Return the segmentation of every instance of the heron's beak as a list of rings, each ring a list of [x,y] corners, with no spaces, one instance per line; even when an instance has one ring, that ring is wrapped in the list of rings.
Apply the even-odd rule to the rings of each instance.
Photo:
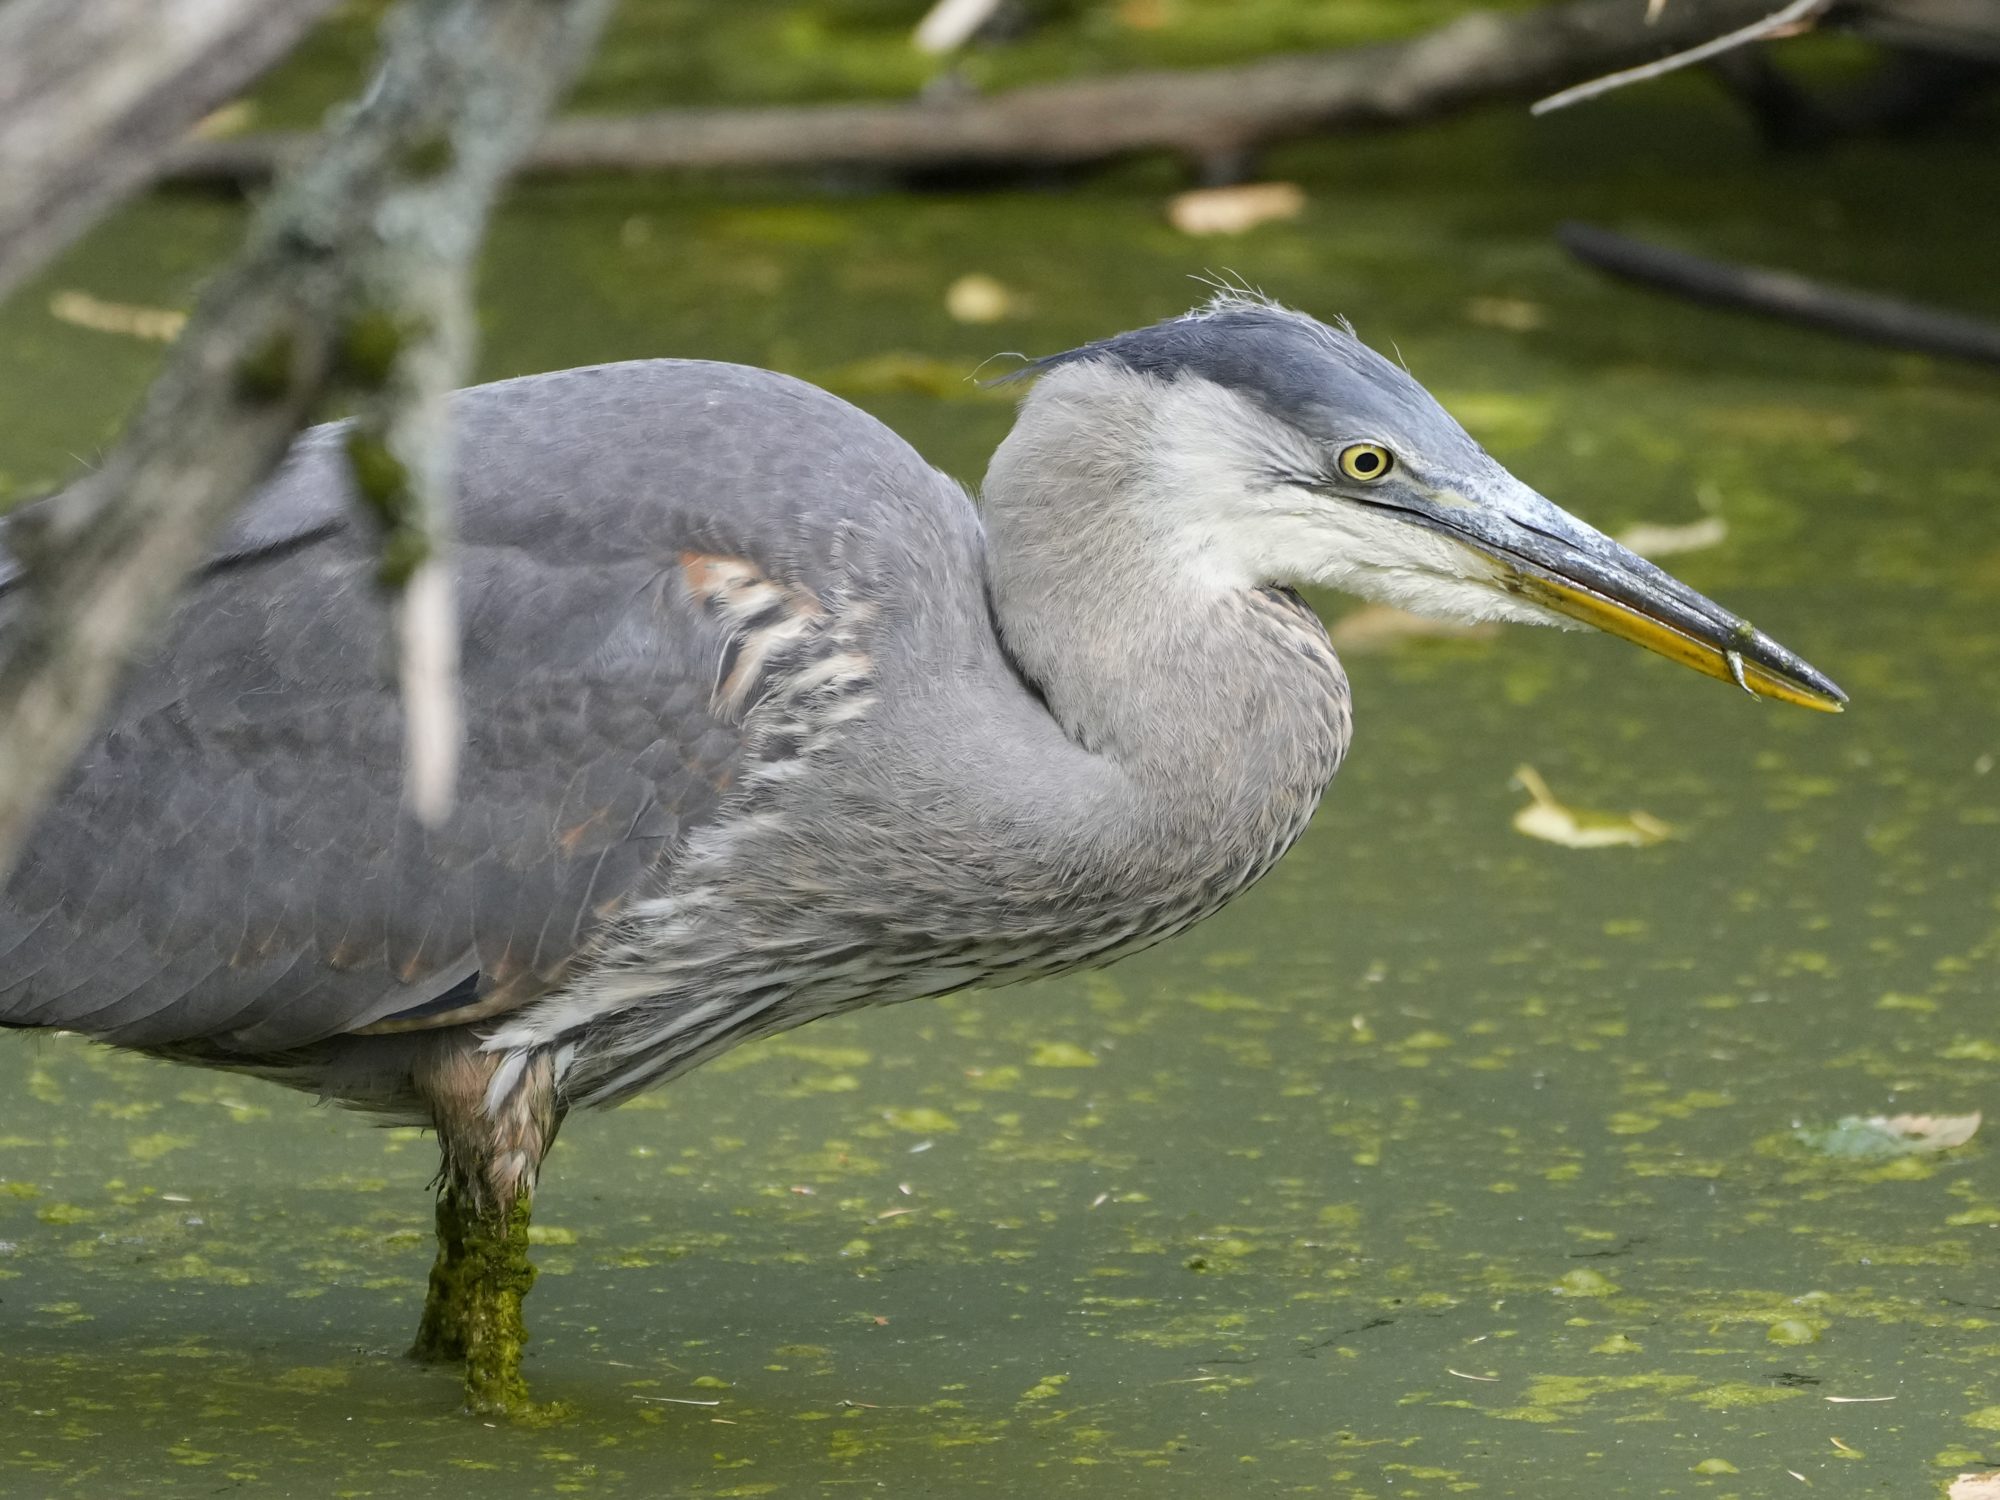
[[[1617,635],[1718,679],[1734,682],[1749,693],[1826,712],[1840,712],[1848,699],[1838,686],[1804,660],[1651,563],[1522,486],[1503,506],[1438,506],[1415,516],[1484,555],[1496,568],[1498,585],[1548,610]]]

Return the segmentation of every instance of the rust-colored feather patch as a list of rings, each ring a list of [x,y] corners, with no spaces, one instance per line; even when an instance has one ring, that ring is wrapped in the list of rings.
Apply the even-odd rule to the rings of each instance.
[[[564,853],[573,857],[592,838],[606,826],[611,809],[607,807],[601,807],[582,820],[559,832],[556,841]]]
[[[808,588],[775,580],[753,562],[738,556],[685,551],[679,557],[688,594],[730,631],[730,641],[718,666],[712,700],[717,713],[739,720],[756,698],[766,672],[777,657],[817,629],[826,616],[820,599]]]

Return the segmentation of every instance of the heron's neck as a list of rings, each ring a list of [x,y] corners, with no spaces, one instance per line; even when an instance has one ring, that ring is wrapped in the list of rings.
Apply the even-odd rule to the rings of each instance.
[[[982,499],[989,546],[990,587],[999,630],[1012,659],[1073,742],[1124,767],[1154,802],[1263,823],[1285,799],[1315,801],[1345,748],[1348,726],[1346,683],[1317,619],[1291,596],[1233,574],[1204,547],[1200,530],[1152,487],[1163,482],[1133,455],[1146,449],[1122,418],[1143,416],[1038,397],[1031,401],[992,464]]]

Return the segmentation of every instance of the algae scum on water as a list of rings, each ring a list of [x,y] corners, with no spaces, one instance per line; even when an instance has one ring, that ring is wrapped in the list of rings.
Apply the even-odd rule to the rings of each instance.
[[[1852,148],[1770,170],[1730,116],[1687,95],[1531,128],[1508,120],[1283,155],[1306,208],[1216,249],[1165,226],[1166,173],[1138,167],[1060,196],[801,197],[637,182],[530,185],[496,228],[485,288],[486,375],[664,352],[746,360],[822,379],[882,415],[951,472],[976,480],[1010,407],[966,380],[996,350],[1048,351],[1162,316],[1202,296],[1186,276],[1215,265],[1389,344],[1525,479],[1606,530],[1727,523],[1676,570],[1824,663],[1855,697],[1843,719],[1774,712],[1616,643],[1535,632],[1397,640],[1353,654],[1357,744],[1305,844],[1261,887],[1196,932],[1104,973],[823,1023],[734,1055],[625,1111],[570,1121],[538,1200],[529,1376],[573,1415],[543,1428],[487,1427],[455,1415],[456,1379],[402,1359],[431,1256],[433,1144],[265,1088],[39,1037],[0,1044],[0,1493],[53,1495],[559,1493],[785,1496],[855,1489],[938,1495],[1715,1496],[1930,1494],[2000,1452],[2000,1181],[1985,1133],[1933,1149],[1853,1150],[1872,1122],[1989,1110],[1999,1076],[2000,533],[1991,381],[1638,297],[1567,267],[1546,232],[1565,213],[1704,225],[1716,250],[1910,286],[1973,307],[1985,293],[1954,148]],[[172,311],[241,225],[228,205],[172,198],[138,206],[0,311],[0,484],[18,498],[95,449],[160,355],[158,343],[54,317],[57,292]],[[1674,835],[1572,849],[1515,830],[1524,765],[1573,808],[1641,809]],[[958,322],[946,292],[975,272],[1007,291],[1001,322]]]

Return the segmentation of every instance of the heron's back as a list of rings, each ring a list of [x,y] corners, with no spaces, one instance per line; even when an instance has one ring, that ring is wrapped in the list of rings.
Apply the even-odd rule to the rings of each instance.
[[[985,630],[978,522],[965,496],[884,426],[824,392],[769,371],[661,360],[579,369],[476,388],[455,398],[467,744],[456,811],[443,827],[426,831],[400,810],[401,718],[370,534],[349,490],[339,427],[315,429],[243,512],[45,814],[0,902],[0,1025],[68,1027],[120,1043],[261,1055],[364,1029],[468,1020],[517,1007],[565,983],[606,921],[664,884],[676,853],[734,797],[749,725],[768,682],[817,640],[837,601],[920,588],[923,609],[899,615],[901,630]],[[22,610],[0,552],[0,634]]]

